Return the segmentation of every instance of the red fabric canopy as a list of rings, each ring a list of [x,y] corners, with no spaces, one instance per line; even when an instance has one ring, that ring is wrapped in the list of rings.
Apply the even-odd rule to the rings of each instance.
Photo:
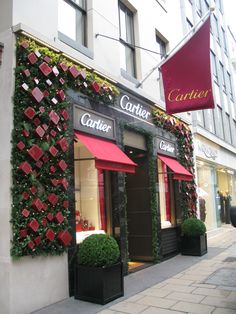
[[[79,139],[92,154],[95,158],[95,165],[97,169],[102,169],[107,170],[124,172],[133,173],[135,172],[135,168],[137,165],[123,152],[117,145],[110,141],[78,132],[75,132],[75,136]]]
[[[158,158],[166,164],[174,173],[174,179],[177,180],[191,181],[193,179],[193,175],[187,170],[176,160],[172,158],[166,156],[158,155]]]

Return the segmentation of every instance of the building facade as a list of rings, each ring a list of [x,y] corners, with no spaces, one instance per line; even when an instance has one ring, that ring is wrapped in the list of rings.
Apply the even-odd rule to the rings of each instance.
[[[226,204],[226,191],[234,200],[235,196],[234,166],[235,140],[232,135],[234,99],[233,85],[226,85],[226,93],[222,93],[223,83],[219,80],[215,94],[218,104],[216,110],[193,113],[194,146],[190,126],[193,116],[189,113],[182,113],[175,117],[166,115],[161,78],[158,70],[152,71],[167,52],[179,43],[186,31],[190,22],[194,23],[199,19],[196,9],[200,2],[152,0],[148,7],[137,1],[59,0],[34,2],[25,0],[23,5],[17,0],[1,2],[0,42],[2,49],[0,71],[1,91],[0,140],[3,148],[0,154],[1,170],[0,174],[4,184],[0,193],[1,204],[0,235],[0,275],[2,288],[0,294],[3,313],[28,313],[74,294],[75,251],[78,244],[89,234],[104,232],[112,234],[120,245],[122,261],[128,274],[128,261],[153,262],[161,261],[179,252],[179,226],[185,216],[195,214],[197,197],[194,172],[198,185],[198,194],[203,193],[206,211],[205,221],[209,229],[219,226],[223,221],[218,209]],[[210,117],[218,114],[218,107],[224,108],[223,120],[229,116],[228,131],[232,138],[219,136],[210,129]],[[223,64],[226,77],[231,81],[231,66],[224,55],[218,61]],[[217,8],[217,12],[223,24],[223,16]],[[222,134],[227,131],[222,123]],[[194,153],[196,158],[196,167],[194,171]],[[206,121],[202,125],[199,116]]]

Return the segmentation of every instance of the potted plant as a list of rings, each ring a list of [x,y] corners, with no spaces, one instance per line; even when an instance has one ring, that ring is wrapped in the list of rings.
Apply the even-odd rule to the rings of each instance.
[[[76,281],[75,298],[78,299],[101,304],[105,304],[115,299],[124,295],[124,290],[122,264],[120,261],[120,252],[119,247],[116,241],[112,236],[105,234],[93,234],[86,238],[78,247],[78,260],[76,268]]]
[[[207,242],[206,229],[205,225],[200,219],[194,218],[188,218],[182,223],[181,228],[181,251],[182,255],[202,256],[203,255],[207,253]]]

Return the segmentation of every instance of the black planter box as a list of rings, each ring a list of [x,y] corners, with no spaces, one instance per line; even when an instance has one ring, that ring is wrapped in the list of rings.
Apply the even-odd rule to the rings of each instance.
[[[112,266],[98,267],[90,267],[79,265],[76,266],[76,284],[75,299],[78,299],[95,303],[101,304],[105,304],[111,301],[124,295],[123,273],[122,270],[122,263],[118,263]]]
[[[233,226],[236,227],[236,206],[231,206],[230,211],[230,219]]]
[[[181,239],[181,253],[182,255],[201,256],[207,253],[207,238],[206,234],[202,235],[193,237],[182,236]]]

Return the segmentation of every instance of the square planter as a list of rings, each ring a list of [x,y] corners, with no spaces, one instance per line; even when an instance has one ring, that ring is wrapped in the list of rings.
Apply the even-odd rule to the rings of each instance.
[[[181,253],[182,255],[201,256],[207,253],[207,235],[205,234],[203,235],[191,237],[183,236],[181,238]]]
[[[122,268],[122,264],[120,262],[114,265],[99,267],[91,267],[79,265],[76,266],[76,284],[75,299],[78,299],[95,303],[101,304],[105,304],[111,301],[124,295],[123,273]]]

